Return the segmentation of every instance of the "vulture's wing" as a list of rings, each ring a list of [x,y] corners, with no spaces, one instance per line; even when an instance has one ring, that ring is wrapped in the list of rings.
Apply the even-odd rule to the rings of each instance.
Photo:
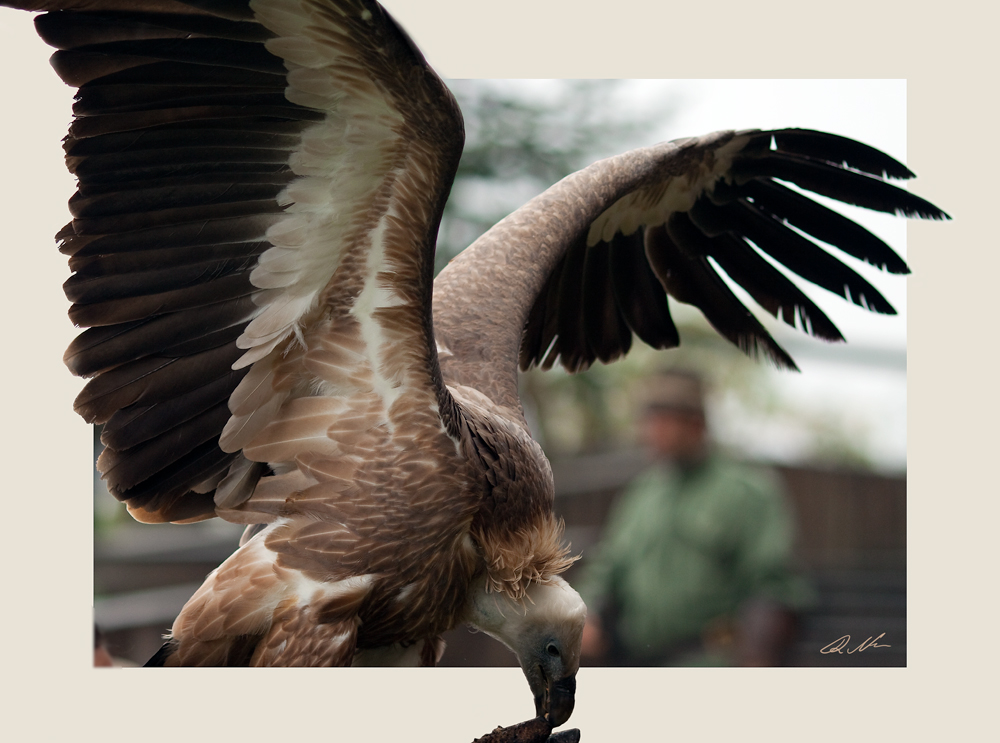
[[[596,360],[609,362],[628,352],[634,334],[656,349],[679,344],[667,297],[698,307],[718,332],[752,356],[763,356],[781,367],[794,368],[794,362],[722,280],[719,269],[744,288],[767,312],[824,340],[843,340],[839,331],[814,302],[770,262],[775,261],[801,277],[876,313],[895,313],[879,292],[820,242],[894,273],[908,273],[907,265],[888,245],[851,220],[809,198],[787,184],[850,204],[909,217],[940,219],[948,216],[932,204],[887,182],[914,176],[905,166],[872,147],[839,136],[808,130],[788,130],[725,132],[667,143],[604,160],[566,178],[498,224],[452,262],[435,281],[435,326],[446,382],[471,386],[517,411],[515,359],[523,369],[560,363],[571,372],[585,369]]]
[[[70,205],[74,220],[57,235],[74,273],[65,286],[74,322],[86,327],[64,356],[73,373],[91,378],[75,404],[87,421],[104,424],[105,451],[98,464],[112,491],[140,521],[198,521],[246,499],[271,461],[292,462],[339,409],[335,400],[357,395],[370,401],[368,418],[341,420],[340,427],[385,425],[394,401],[404,398],[432,409],[442,391],[430,326],[433,239],[463,142],[461,116],[452,97],[402,30],[374,1],[360,0],[229,0],[4,0],[4,4],[49,12],[35,19],[40,36],[58,49],[51,62],[63,80],[79,89],[65,149],[67,165],[80,181]]]

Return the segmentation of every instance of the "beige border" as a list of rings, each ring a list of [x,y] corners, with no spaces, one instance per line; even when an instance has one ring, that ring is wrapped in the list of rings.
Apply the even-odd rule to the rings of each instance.
[[[952,212],[955,223],[913,225],[909,230],[910,283],[911,480],[910,667],[904,670],[582,671],[574,720],[588,741],[630,740],[639,731],[680,740],[728,740],[758,733],[772,740],[882,740],[917,733],[968,741],[996,725],[986,719],[992,698],[992,619],[996,617],[995,578],[981,572],[996,561],[985,549],[994,538],[998,497],[972,462],[993,462],[994,399],[979,392],[996,388],[993,359],[982,357],[990,339],[976,327],[989,319],[997,251],[983,224],[996,209],[985,201],[996,189],[980,175],[992,171],[996,12],[961,2],[936,7],[854,0],[808,6],[799,2],[705,3],[520,0],[488,4],[454,0],[399,0],[388,4],[444,76],[711,77],[907,77],[910,103],[909,165],[920,174],[919,192]],[[377,670],[273,672],[250,675],[233,668],[139,678],[128,672],[85,669],[90,573],[88,430],[68,411],[78,385],[63,372],[57,358],[73,334],[62,319],[65,302],[49,279],[60,259],[37,249],[46,242],[12,243],[4,240],[4,366],[8,487],[4,621],[7,724],[22,728],[23,740],[99,735],[106,740],[201,740],[216,736],[251,741],[306,735],[338,739],[467,741],[496,724],[509,724],[531,712],[523,680],[515,669],[450,669],[391,673]],[[2,116],[29,117],[42,128],[52,116],[32,109],[29,89],[10,97],[6,83]],[[9,164],[19,142],[4,145],[4,209],[31,178]],[[4,70],[4,78],[27,75],[37,59],[24,59],[24,68]],[[12,17],[4,8],[0,26]]]

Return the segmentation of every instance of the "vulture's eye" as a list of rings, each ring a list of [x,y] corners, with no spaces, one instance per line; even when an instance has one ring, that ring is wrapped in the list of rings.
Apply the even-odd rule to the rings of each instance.
[[[549,643],[546,648],[547,653],[551,656],[555,657],[559,657],[560,653],[558,648],[555,643]]]

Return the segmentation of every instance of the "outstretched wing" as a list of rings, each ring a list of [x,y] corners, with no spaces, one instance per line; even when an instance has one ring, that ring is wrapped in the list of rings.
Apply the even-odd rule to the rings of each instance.
[[[297,399],[368,395],[377,422],[389,421],[391,407],[404,395],[433,404],[442,392],[430,327],[430,288],[434,237],[463,143],[461,116],[452,97],[399,26],[372,0],[3,0],[6,5],[50,12],[35,19],[40,36],[58,49],[51,62],[63,80],[79,89],[65,149],[67,165],[80,181],[70,206],[74,219],[57,236],[74,272],[65,285],[74,322],[87,328],[65,353],[71,371],[91,378],[75,404],[87,421],[103,423],[106,449],[98,464],[112,492],[142,521],[198,520],[245,500],[277,451],[289,462],[320,429]]]
[[[516,384],[511,366],[499,373],[490,367],[506,354],[517,357],[521,369],[560,363],[571,372],[584,369],[598,359],[607,363],[628,352],[634,334],[656,349],[679,345],[667,297],[697,306],[719,333],[753,356],[761,355],[780,366],[794,368],[794,362],[729,288],[720,271],[741,286],[767,311],[792,326],[825,340],[843,340],[840,332],[812,300],[770,262],[777,262],[802,278],[877,313],[895,313],[877,289],[818,243],[822,242],[892,273],[908,273],[907,265],[888,245],[854,222],[785,184],[851,204],[909,217],[940,219],[948,216],[932,204],[887,182],[914,176],[905,166],[876,149],[843,137],[809,130],[724,132],[672,142],[602,161],[562,181],[496,226],[442,272],[435,285],[435,324],[446,380],[479,388],[516,410]],[[504,282],[499,279],[501,263],[521,267]],[[474,295],[478,306],[465,309]],[[535,233],[523,228],[535,223]]]

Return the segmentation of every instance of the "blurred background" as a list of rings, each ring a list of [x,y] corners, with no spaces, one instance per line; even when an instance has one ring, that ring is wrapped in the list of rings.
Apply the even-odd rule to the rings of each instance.
[[[531,424],[554,466],[557,513],[566,520],[568,538],[584,562],[598,541],[614,497],[648,462],[636,439],[634,420],[640,381],[665,363],[701,370],[709,383],[708,420],[714,439],[731,457],[773,466],[789,495],[797,527],[795,562],[816,590],[817,600],[803,618],[789,661],[792,666],[906,665],[906,371],[905,282],[847,257],[846,262],[874,283],[901,312],[897,317],[873,316],[819,289],[805,288],[848,337],[848,345],[829,346],[791,330],[758,313],[775,338],[792,354],[803,373],[781,372],[748,359],[716,335],[697,310],[671,302],[682,340],[682,348],[657,354],[637,341],[626,360],[577,375],[532,371],[522,377],[522,397]],[[467,146],[441,231],[438,268],[498,220],[560,178],[598,159],[653,142],[725,128],[799,126],[838,132],[865,141],[905,161],[905,83],[901,81],[452,81],[466,118]],[[207,574],[232,552],[243,529],[217,520],[182,527],[138,525],[95,477],[95,615],[113,655],[127,662],[143,663],[158,647],[175,614]],[[515,665],[514,657],[494,640],[459,629],[449,633],[443,665]],[[887,241],[905,257],[905,229],[900,220],[843,206],[844,211]],[[884,632],[889,647],[851,655],[822,655],[818,649],[848,633],[858,642]],[[99,431],[95,431],[95,456],[99,451]]]

